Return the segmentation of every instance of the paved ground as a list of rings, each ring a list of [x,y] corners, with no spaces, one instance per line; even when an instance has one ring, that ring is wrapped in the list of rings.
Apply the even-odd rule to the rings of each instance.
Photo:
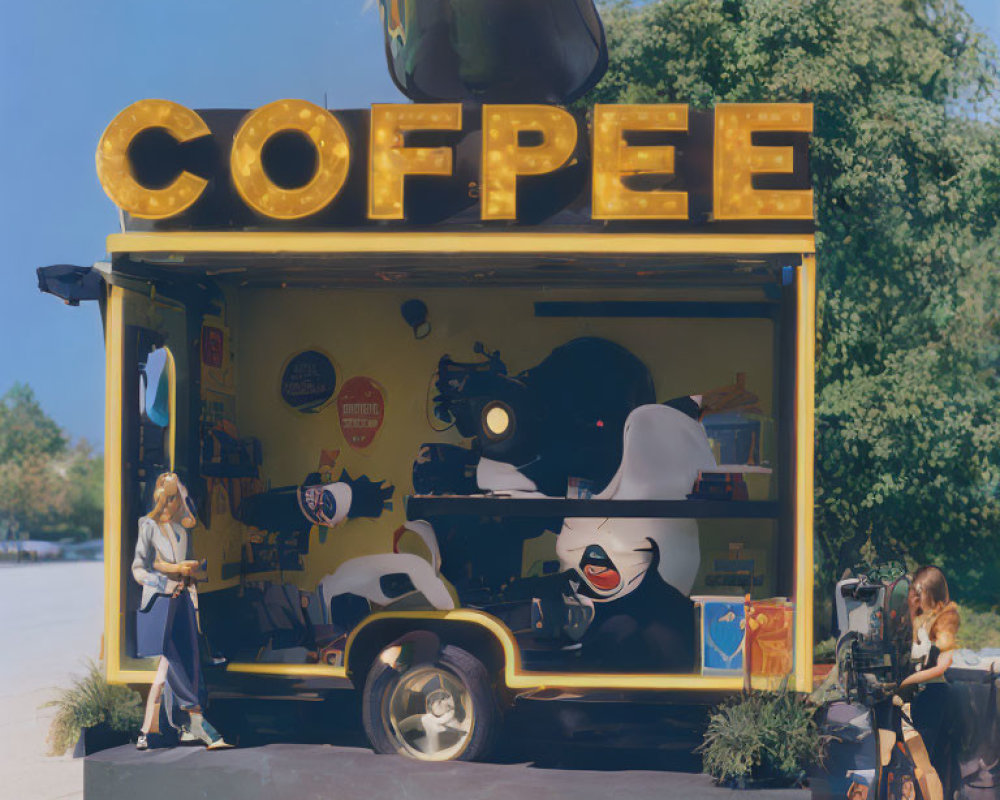
[[[256,800],[293,798],[297,800],[408,800],[521,800],[525,798],[566,798],[570,800],[606,800],[611,797],[647,800],[737,800],[748,795],[716,787],[703,774],[671,773],[650,770],[598,771],[591,769],[546,769],[527,764],[467,764],[463,763],[419,764],[398,756],[380,756],[361,748],[298,744],[270,744],[264,746],[212,752],[189,747],[140,753],[127,746],[88,757],[85,774],[88,800],[176,800],[179,787],[197,788],[187,796]],[[806,800],[809,792],[793,790],[753,790],[751,800]]]
[[[31,564],[0,564],[0,777],[0,800],[51,800],[82,797],[83,763],[68,756],[46,757],[46,735],[53,710],[38,708],[53,696],[54,688],[66,685],[72,675],[84,672],[86,658],[98,658],[102,628],[103,564],[98,562],[58,562]]]

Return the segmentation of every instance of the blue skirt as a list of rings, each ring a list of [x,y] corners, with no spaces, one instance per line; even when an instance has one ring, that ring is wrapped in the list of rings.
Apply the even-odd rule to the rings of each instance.
[[[171,597],[165,594],[157,594],[145,610],[136,611],[136,657],[141,658],[148,658],[162,655],[167,626]]]
[[[200,661],[197,613],[189,593],[183,590],[176,598],[159,593],[145,611],[137,611],[137,657],[165,656],[169,663],[166,681],[166,707],[170,722],[174,723],[174,711],[200,710],[204,707],[206,692]]]

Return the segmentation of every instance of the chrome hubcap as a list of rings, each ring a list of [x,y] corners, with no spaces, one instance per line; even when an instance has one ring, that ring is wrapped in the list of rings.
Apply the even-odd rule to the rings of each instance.
[[[456,675],[440,667],[422,666],[408,671],[399,677],[384,706],[387,728],[400,752],[411,757],[422,760],[441,761],[458,757],[467,747],[473,727],[474,717],[470,693],[464,684]]]

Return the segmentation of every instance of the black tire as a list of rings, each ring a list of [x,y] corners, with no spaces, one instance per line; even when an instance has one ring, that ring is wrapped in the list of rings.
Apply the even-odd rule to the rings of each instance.
[[[479,659],[459,647],[447,644],[432,662],[392,666],[393,658],[377,657],[369,672],[365,685],[362,703],[363,724],[370,742],[377,753],[402,755],[418,760],[433,761],[452,760],[477,761],[486,758],[496,741],[502,717],[487,669]],[[424,687],[432,686],[435,679],[442,694],[451,698],[451,709],[460,709],[452,717],[455,728],[440,733],[434,742],[442,741],[443,745],[435,751],[429,744],[432,736],[419,724],[411,728],[412,738],[400,729],[404,723],[418,717],[422,720],[434,715],[430,706],[411,687],[425,680]],[[394,712],[402,703],[414,712],[405,718]],[[457,702],[454,698],[455,693],[448,688],[465,691]]]

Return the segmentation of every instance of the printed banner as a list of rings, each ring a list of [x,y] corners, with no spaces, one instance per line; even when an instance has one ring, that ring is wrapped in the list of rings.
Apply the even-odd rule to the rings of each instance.
[[[384,393],[379,385],[369,377],[357,376],[345,382],[337,398],[338,413],[342,432],[348,444],[355,449],[363,449],[369,447],[383,424],[385,407]]]

